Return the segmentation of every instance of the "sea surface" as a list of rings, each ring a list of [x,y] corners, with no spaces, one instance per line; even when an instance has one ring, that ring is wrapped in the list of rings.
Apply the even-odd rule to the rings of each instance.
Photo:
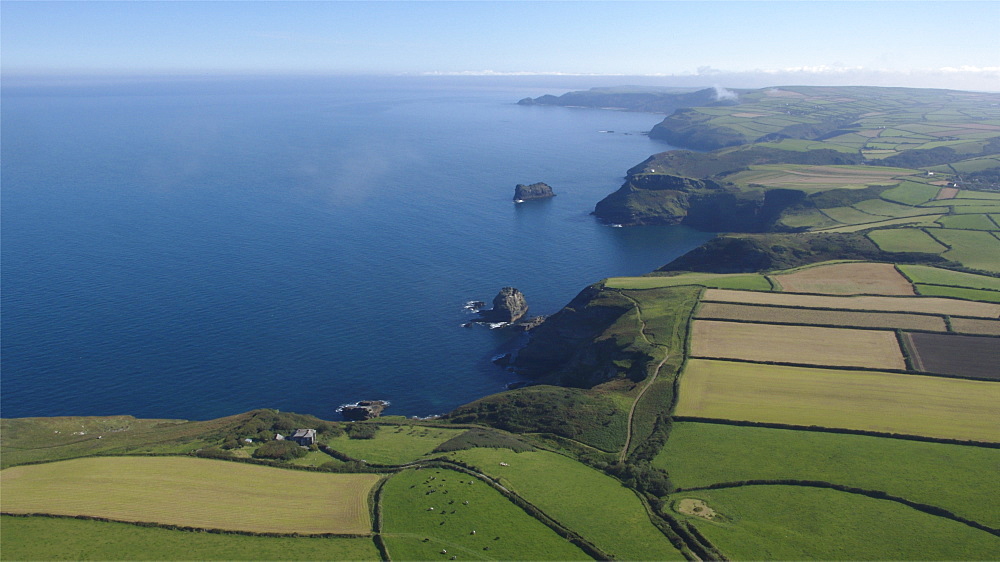
[[[587,285],[608,276],[645,274],[711,237],[682,227],[612,228],[590,216],[596,202],[619,187],[626,169],[671,146],[643,136],[663,116],[602,110],[517,106],[518,98],[568,91],[506,82],[406,78],[200,79],[5,82],[2,101],[0,264],[0,414],[4,417],[129,414],[149,418],[209,419],[265,406],[335,419],[338,405],[362,399],[387,399],[392,404],[386,415],[431,416],[500,390],[518,378],[489,362],[516,337],[507,331],[461,327],[472,317],[462,306],[469,300],[489,301],[502,286],[515,286],[525,294],[532,314],[554,314]],[[515,183],[548,182],[558,195],[550,200],[513,204]]]

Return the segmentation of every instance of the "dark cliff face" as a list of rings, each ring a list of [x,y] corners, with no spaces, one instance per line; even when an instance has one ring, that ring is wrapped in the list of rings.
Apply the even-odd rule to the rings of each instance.
[[[479,311],[483,321],[492,322],[502,322],[511,323],[517,321],[525,315],[528,309],[528,305],[524,296],[518,289],[511,287],[504,287],[493,299],[493,308],[490,310]]]
[[[623,186],[597,204],[593,213],[604,222],[626,225],[662,224],[684,224],[700,230],[719,232],[762,232],[771,228],[784,210],[804,200],[805,195],[802,191],[781,189],[764,192],[743,192],[707,179],[701,180],[664,174],[640,174],[629,177]]]
[[[550,186],[542,182],[529,185],[517,184],[515,188],[515,192],[513,198],[514,201],[523,201],[548,198],[556,196]]]

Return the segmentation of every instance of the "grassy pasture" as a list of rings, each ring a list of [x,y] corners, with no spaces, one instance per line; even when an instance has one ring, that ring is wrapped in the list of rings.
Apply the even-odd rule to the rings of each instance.
[[[853,262],[822,265],[773,276],[785,292],[798,292],[834,294],[914,295],[912,285],[890,264]]]
[[[905,312],[935,314],[946,314],[971,317],[994,318],[1000,317],[1000,304],[970,302],[944,298],[928,297],[841,296],[805,295],[785,293],[738,291],[719,289],[706,289],[701,300],[710,301],[758,304],[810,308],[821,308],[886,312]]]
[[[733,560],[994,560],[1000,552],[1000,538],[957,522],[921,512],[898,503],[833,490],[792,486],[750,486],[738,488],[701,491],[679,494],[673,499],[698,498],[721,515],[722,522],[710,522],[697,517],[685,517],[710,541]]]
[[[380,556],[371,538],[269,537],[186,532],[166,529],[141,527],[125,523],[57,518],[0,516],[3,541],[0,560],[297,560],[358,560],[379,561]]]
[[[853,311],[816,310],[780,307],[745,305],[729,303],[716,303],[709,302],[701,304],[695,318],[704,319],[734,320],[750,322],[833,326],[892,329],[924,330],[946,332],[947,328],[943,318],[938,316],[895,313],[876,313]]]
[[[944,228],[949,229],[976,230],[990,231],[1000,229],[986,214],[962,214],[960,215],[950,215],[944,216],[936,221]]]
[[[399,560],[423,560],[446,559],[455,556],[462,560],[590,560],[586,554],[511,502],[489,485],[464,473],[444,469],[429,468],[417,470],[406,470],[391,477],[382,491],[383,534],[390,556]]]
[[[833,220],[846,225],[852,225],[867,224],[882,221],[887,217],[874,215],[864,212],[851,206],[845,206],[843,207],[834,207],[821,209],[822,212]]]
[[[926,213],[926,209],[901,204],[881,199],[871,199],[859,202],[852,205],[853,207],[869,214],[887,217],[908,217],[921,215]]]
[[[989,202],[989,203],[982,201],[983,204],[973,205],[975,204],[954,206],[950,207],[952,214],[995,214],[1000,212],[1000,207],[999,202]]]
[[[934,199],[937,195],[940,187],[911,181],[904,181],[897,186],[885,191],[880,194],[880,198],[905,205],[918,205]]]
[[[977,289],[988,289],[1000,291],[1000,278],[955,271],[920,265],[899,265],[898,267],[902,273],[914,283],[963,287]]]
[[[972,199],[985,200],[1000,201],[1000,193],[992,192],[973,191],[967,190],[961,190],[956,197],[960,199]],[[996,167],[1000,166],[1000,159],[995,158],[991,160],[989,167]]]
[[[985,335],[1000,336],[1000,320],[957,318],[953,317],[951,320],[953,331],[960,333],[968,334]]]
[[[324,441],[332,448],[357,459],[362,459],[370,463],[385,464],[400,464],[415,460],[429,453],[440,444],[464,432],[466,430],[410,425],[379,425],[374,439],[351,439],[346,434]]]
[[[634,493],[609,476],[561,455],[543,451],[518,453],[496,449],[475,449],[455,452],[449,455],[477,467],[482,472],[499,479],[504,486],[514,491],[562,524],[578,533],[601,549],[619,559],[632,560],[683,560],[682,556],[649,520],[644,507]],[[500,466],[503,461],[509,466]]]
[[[880,372],[780,366],[692,359],[688,361],[681,378],[677,415],[874,431],[966,440],[966,439],[1000,442],[1000,430],[995,422],[1000,416],[1000,385],[993,382]]]
[[[920,295],[950,297],[983,302],[1000,303],[1000,291],[985,290],[935,285],[915,284],[915,287]]]
[[[846,366],[879,369],[905,369],[905,362],[894,331],[884,330],[865,330],[808,326],[799,326],[706,320],[695,320],[692,325],[692,332],[690,354],[695,357],[733,359],[749,361],[797,363],[824,366]]]
[[[697,285],[715,288],[724,288],[748,290],[771,290],[770,284],[764,276],[759,274],[712,274],[690,273],[673,276],[618,277],[608,278],[605,282],[605,287],[617,289],[649,289],[683,285]]]
[[[285,470],[246,464],[185,457],[96,457],[8,468],[0,472],[3,494],[0,505],[4,511],[15,513],[43,513],[98,516],[123,521],[145,521],[186,526],[246,531],[314,534],[325,533],[367,533],[371,531],[367,501],[369,492],[380,476],[372,474],[333,474]]]
[[[726,482],[783,479],[816,480],[854,487],[882,491],[917,502],[942,507],[957,514],[990,526],[1000,526],[1000,490],[993,473],[1000,460],[1000,450],[978,447],[843,434],[689,422],[677,422],[674,426],[669,440],[653,464],[669,471],[675,484],[681,487],[697,487]]]
[[[921,371],[959,376],[1000,379],[1000,338],[959,335],[916,333],[906,333],[905,337],[915,367]]]
[[[868,236],[881,250],[888,252],[921,252],[938,254],[948,249],[923,230],[915,228],[900,228],[898,229],[884,229],[871,231]]]
[[[933,222],[944,215],[940,212],[931,214],[912,217],[883,220],[875,222],[827,228],[823,228],[815,229],[818,231],[836,233],[844,233],[855,232],[877,228],[881,228],[894,227],[902,225],[927,226],[935,227],[940,226]]]
[[[967,267],[980,270],[1000,273],[1000,241],[989,232],[945,229],[937,229],[931,234],[938,240],[952,248],[942,254],[943,257],[956,261]]]

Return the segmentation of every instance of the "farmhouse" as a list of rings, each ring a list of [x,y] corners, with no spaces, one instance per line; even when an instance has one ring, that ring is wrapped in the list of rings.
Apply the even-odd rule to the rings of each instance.
[[[287,438],[294,441],[303,446],[308,446],[314,444],[316,441],[316,429],[297,429],[293,435]]]

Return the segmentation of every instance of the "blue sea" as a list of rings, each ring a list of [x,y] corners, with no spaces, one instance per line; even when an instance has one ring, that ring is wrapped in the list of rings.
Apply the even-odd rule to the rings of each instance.
[[[517,337],[508,331],[461,327],[472,317],[462,306],[469,300],[489,301],[502,286],[515,286],[526,295],[532,315],[555,313],[587,285],[609,276],[642,274],[664,264],[711,237],[682,227],[612,228],[590,216],[595,203],[620,186],[625,170],[669,146],[643,135],[663,116],[605,110],[517,106],[518,98],[572,90],[508,80],[421,78],[263,78],[7,81],[3,89],[0,227],[1,415],[5,417],[129,414],[149,418],[209,419],[265,406],[335,419],[337,406],[361,399],[387,399],[392,404],[386,415],[431,416],[500,390],[518,378],[489,361]],[[553,185],[555,199],[513,204],[514,184],[539,181]]]

